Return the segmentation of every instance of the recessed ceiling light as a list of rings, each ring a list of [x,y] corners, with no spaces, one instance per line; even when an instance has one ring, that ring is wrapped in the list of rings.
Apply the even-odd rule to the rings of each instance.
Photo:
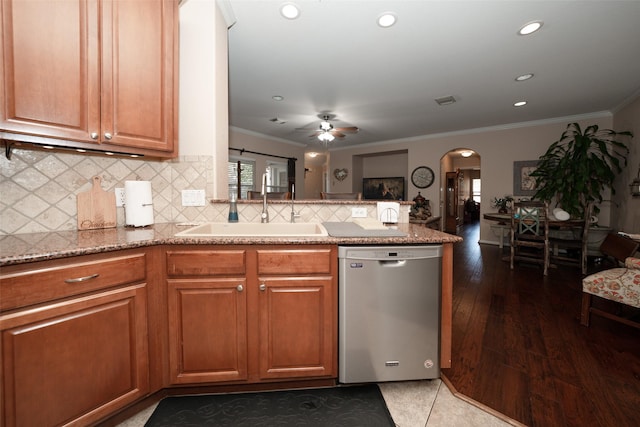
[[[387,28],[392,26],[396,23],[397,19],[396,15],[394,13],[390,12],[385,12],[379,16],[377,21],[378,25],[384,28]]]
[[[300,11],[296,4],[290,3],[285,3],[281,6],[280,11],[283,16],[288,19],[295,19],[299,17],[300,13]]]
[[[542,21],[534,21],[526,24],[522,27],[520,29],[518,32],[519,35],[528,35],[533,33],[537,31],[542,27],[543,23]]]
[[[280,101],[284,100],[284,97],[279,95],[276,95],[272,96],[272,99],[276,101]]]
[[[527,104],[527,101],[517,101],[519,102],[515,102],[514,105],[515,107],[519,107],[523,106]]]
[[[520,75],[514,79],[519,82],[524,81],[525,81],[532,78],[535,75],[531,73],[527,73],[527,74]]]

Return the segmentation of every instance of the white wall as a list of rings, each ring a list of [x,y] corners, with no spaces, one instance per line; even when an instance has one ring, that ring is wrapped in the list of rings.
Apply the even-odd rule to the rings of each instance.
[[[182,3],[179,10],[180,22],[180,61],[179,148],[181,156],[213,156],[213,198],[226,198],[228,194],[226,172],[228,157],[228,69],[227,46],[227,25],[215,1],[209,0],[190,0]]]

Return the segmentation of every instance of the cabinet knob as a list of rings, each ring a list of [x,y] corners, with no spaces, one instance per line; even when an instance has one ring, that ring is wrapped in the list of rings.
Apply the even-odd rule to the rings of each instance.
[[[105,139],[110,140],[112,139],[112,134],[107,132],[104,135]]]
[[[90,135],[91,139],[96,140],[98,139],[99,135],[97,132],[92,132]]]
[[[266,284],[262,283],[261,285],[260,283],[259,290],[261,291],[265,291],[267,287]]]
[[[244,289],[242,284],[239,284],[237,287],[237,291],[240,292],[242,292]]]

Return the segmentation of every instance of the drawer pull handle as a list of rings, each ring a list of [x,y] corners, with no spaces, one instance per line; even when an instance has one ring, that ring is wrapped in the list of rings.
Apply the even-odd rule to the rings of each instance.
[[[100,274],[96,273],[88,276],[77,278],[66,279],[65,282],[66,283],[72,284],[73,283],[78,283],[90,280],[99,277],[99,275]]]

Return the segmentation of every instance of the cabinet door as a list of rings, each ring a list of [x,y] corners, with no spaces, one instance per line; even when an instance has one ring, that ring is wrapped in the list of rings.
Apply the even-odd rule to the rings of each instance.
[[[85,141],[91,141],[90,134],[100,132],[100,85],[98,23],[97,0],[40,1],[26,0],[1,0],[0,5],[2,24],[0,35],[0,55],[2,62],[0,69],[0,130],[34,135]]]
[[[170,152],[174,149],[174,132],[177,128],[177,2],[173,0],[140,0],[102,2],[102,85],[101,89],[102,111],[102,136],[104,143]]]
[[[170,375],[172,383],[179,384],[240,380],[247,379],[247,358],[246,283],[244,278],[222,279],[168,279],[168,308],[170,359]]]
[[[337,329],[336,318],[336,291],[333,287],[331,277],[293,277],[289,278],[259,278],[259,324],[260,378],[265,379],[328,376],[336,376],[336,333]]]
[[[146,308],[146,286],[141,284],[7,314],[0,315],[0,326],[2,342],[2,401],[4,426],[38,426],[66,424],[74,420],[80,425],[88,425],[148,394],[149,383]]]

